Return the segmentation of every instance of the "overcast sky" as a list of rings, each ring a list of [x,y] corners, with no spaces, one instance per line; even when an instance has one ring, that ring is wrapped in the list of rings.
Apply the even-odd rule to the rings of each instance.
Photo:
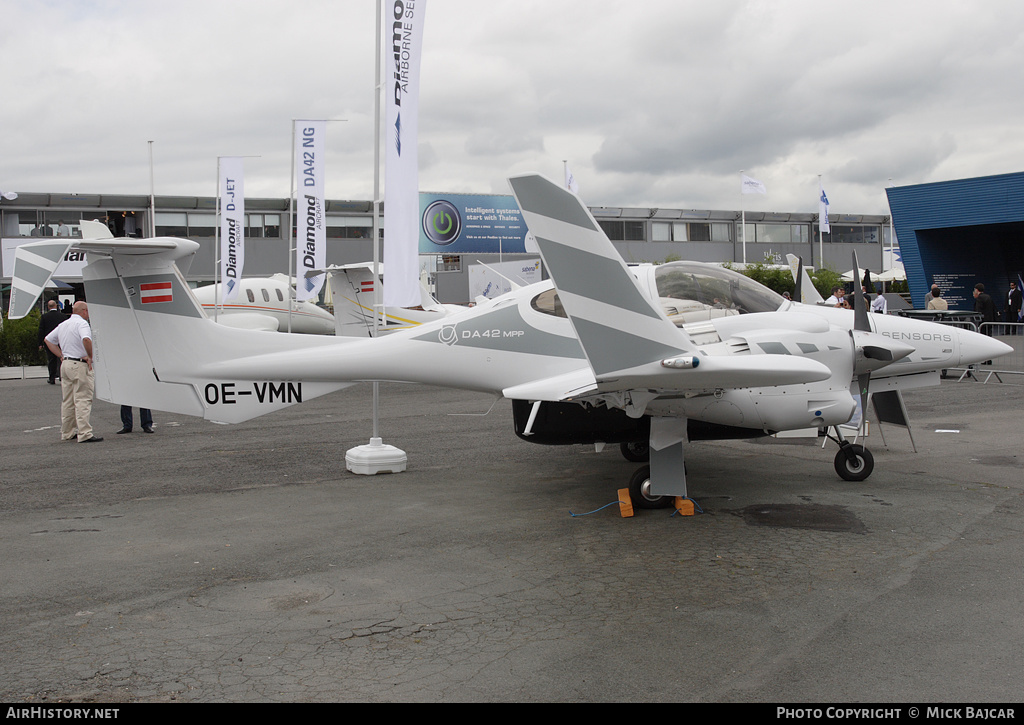
[[[507,175],[536,170],[558,180],[567,159],[588,205],[815,212],[819,174],[835,212],[886,214],[885,186],[1024,171],[1024,3],[1018,0],[839,2],[816,0],[428,0],[420,110],[420,187],[422,191],[508,193]],[[0,189],[22,192],[149,193],[148,141],[153,141],[157,195],[215,195],[217,156],[246,154],[247,197],[287,197],[292,118],[346,119],[328,126],[326,194],[333,199],[373,198],[374,0],[173,0],[0,0]],[[767,186],[768,196],[739,195],[741,169]]]

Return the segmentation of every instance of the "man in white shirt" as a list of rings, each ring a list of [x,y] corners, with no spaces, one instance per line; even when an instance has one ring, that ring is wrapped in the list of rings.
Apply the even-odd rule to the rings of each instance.
[[[876,313],[885,314],[887,313],[887,302],[885,298],[882,294],[877,294],[871,303],[871,310]]]
[[[102,438],[93,435],[90,419],[94,392],[93,351],[91,330],[87,305],[84,301],[77,301],[73,306],[71,317],[59,325],[43,339],[52,353],[61,359],[62,406],[61,437],[62,441],[72,440],[77,435],[78,442],[100,442]]]

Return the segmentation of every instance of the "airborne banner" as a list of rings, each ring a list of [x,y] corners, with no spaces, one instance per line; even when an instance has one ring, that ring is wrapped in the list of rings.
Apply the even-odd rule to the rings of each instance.
[[[418,156],[418,108],[420,61],[426,0],[388,0],[382,26],[382,42],[386,52],[385,94],[387,138],[385,160],[385,222],[384,265],[387,271],[385,276],[383,302],[386,306],[413,307],[421,305],[418,255],[419,235]]]
[[[220,229],[220,253],[221,257],[220,270],[222,301],[233,300],[238,294],[244,263],[244,240],[245,218],[244,193],[244,166],[242,157],[219,157],[218,162],[219,169]]]
[[[295,179],[297,184],[296,233],[296,300],[304,301],[318,296],[325,280],[325,273],[306,278],[307,271],[326,268],[326,241],[324,183],[325,146],[324,142],[326,123],[322,121],[301,121],[295,121],[294,136]]]

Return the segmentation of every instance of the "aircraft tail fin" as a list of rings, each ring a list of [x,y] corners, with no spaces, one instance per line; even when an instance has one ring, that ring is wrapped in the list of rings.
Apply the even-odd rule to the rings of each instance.
[[[100,240],[101,239],[113,239],[114,235],[105,223],[94,220],[87,220],[83,219],[79,223],[81,234],[84,239]]]
[[[623,372],[696,349],[688,336],[668,319],[658,305],[647,298],[633,275],[587,208],[578,197],[559,185],[539,175],[524,175],[510,179],[510,184],[567,313],[598,381],[617,376]]]
[[[373,309],[373,270],[363,266],[346,267],[329,269],[327,280],[330,290],[334,313],[336,336],[353,337],[371,337],[374,320]]]
[[[806,269],[803,265],[801,258],[791,254],[787,254],[787,260],[794,278],[796,290],[795,297],[796,301],[808,304],[819,304],[824,301],[822,297],[815,287]]]
[[[374,278],[372,265],[364,263],[327,267],[328,278],[334,310],[336,336],[347,337],[371,337],[374,320]],[[399,308],[385,308],[383,332],[387,333],[416,327],[424,322],[424,318],[414,319],[417,315],[405,314]],[[431,320],[446,314],[446,310],[421,283],[420,288],[421,305],[416,312],[435,313]]]
[[[297,336],[225,327],[210,320],[190,291],[174,260],[192,255],[199,245],[188,240],[160,238],[141,240],[113,240],[82,243],[90,259],[83,272],[95,344],[96,397],[112,402],[203,417],[214,422],[237,423],[347,386],[339,383],[315,383],[287,380],[238,378],[216,372],[219,365],[234,359],[333,344],[334,338],[310,335],[298,343]]]

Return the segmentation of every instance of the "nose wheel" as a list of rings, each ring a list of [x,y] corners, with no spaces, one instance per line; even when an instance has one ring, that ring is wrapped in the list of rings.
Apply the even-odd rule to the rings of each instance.
[[[834,427],[835,437],[828,435],[829,438],[838,443],[839,449],[834,460],[834,467],[838,475],[843,479],[849,481],[862,481],[868,478],[873,470],[874,463],[873,456],[867,448],[859,444],[852,444],[844,438],[838,427]]]

